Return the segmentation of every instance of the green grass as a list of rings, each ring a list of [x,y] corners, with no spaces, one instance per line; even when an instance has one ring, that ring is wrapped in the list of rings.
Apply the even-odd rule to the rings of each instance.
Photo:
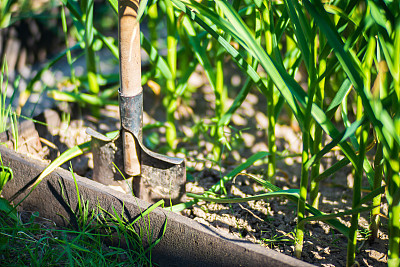
[[[75,181],[78,204],[77,208],[69,206],[74,220],[65,228],[57,227],[55,223],[44,218],[37,212],[30,213],[26,212],[18,213],[13,208],[5,199],[0,198],[0,247],[2,263],[10,266],[31,265],[72,265],[119,266],[123,265],[136,266],[151,266],[151,250],[160,241],[162,236],[152,242],[150,225],[141,227],[139,234],[134,226],[140,220],[145,217],[157,207],[163,205],[163,201],[159,202],[141,213],[134,221],[129,221],[124,214],[120,214],[115,211],[109,212],[99,206],[94,209],[89,209],[89,204],[81,195],[71,167],[71,172]],[[149,238],[150,246],[146,249],[142,243],[142,239],[145,230]],[[10,171],[3,167],[1,173]]]

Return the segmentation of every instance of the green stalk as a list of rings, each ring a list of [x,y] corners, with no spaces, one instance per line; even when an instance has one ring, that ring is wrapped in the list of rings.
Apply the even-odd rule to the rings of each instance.
[[[224,65],[223,63],[224,57],[224,51],[215,39],[213,43],[213,48],[216,54],[216,66],[215,64],[216,69],[214,95],[215,93],[215,114],[217,121],[221,121],[220,120],[224,113],[224,73],[223,69]],[[215,159],[218,163],[221,159],[222,153],[222,149],[220,145],[223,137],[223,125],[222,127],[218,124],[216,124],[212,134],[214,142],[213,152],[214,156],[214,161]],[[216,10],[219,16],[223,17],[222,11],[216,6]],[[220,34],[223,34],[223,31],[219,31]]]
[[[389,241],[389,255],[388,266],[391,267],[396,267],[400,265],[399,251],[400,247],[399,245],[400,241],[400,237],[399,239],[400,233],[400,206],[398,202],[396,205],[392,205],[391,208],[390,217],[389,230],[390,234]],[[397,173],[396,175],[392,177],[399,180],[400,178],[400,177]]]
[[[224,82],[223,77],[224,79],[223,64],[224,54],[222,53],[217,56],[216,63],[216,72],[215,95],[215,114],[218,121],[220,120],[224,112],[223,100],[224,88]],[[221,141],[221,138],[223,138],[223,126],[219,126],[217,123],[213,136],[214,141],[214,145],[213,149],[214,159],[218,162],[220,161],[222,154],[222,149],[220,145]],[[215,44],[217,47],[219,45]]]
[[[376,47],[376,40],[374,35],[371,35],[369,39],[367,50],[364,62],[364,72],[365,76],[364,81],[366,88],[371,88],[371,69],[375,51]],[[382,185],[383,173],[383,147],[382,143],[378,140],[374,162],[375,173],[374,176],[373,186],[372,190],[376,189]],[[380,221],[380,216],[381,195],[374,197],[372,205],[375,207],[371,212],[370,224],[369,228],[371,232],[371,239],[374,239],[378,237],[378,232]],[[378,98],[382,99],[387,96],[386,88],[381,82],[380,87],[381,94]],[[378,73],[379,71],[380,65],[378,62]],[[381,75],[377,77],[382,77],[387,75]],[[380,57],[380,54],[377,55]]]
[[[397,154],[399,150],[396,144],[392,150],[392,158],[387,164],[390,169],[390,173],[388,179],[388,188],[387,193],[386,191],[389,207],[389,238],[388,267],[395,267],[399,266],[400,262],[399,252],[400,250],[400,177],[399,173],[400,171]]]
[[[98,94],[100,90],[99,89],[99,85],[97,79],[97,73],[94,48],[93,46],[94,44],[93,17],[94,0],[87,0],[81,2],[81,6],[85,14],[85,20],[84,18],[85,24],[85,57],[86,59],[89,90],[92,94]]]
[[[386,194],[389,206],[389,238],[388,267],[400,266],[400,257],[399,253],[400,249],[400,173],[400,169],[398,157],[400,144],[394,142],[393,146],[390,153],[391,157],[387,162],[387,166],[388,170],[391,170],[392,175],[389,174],[387,178],[388,188]],[[397,102],[394,101],[394,105],[395,114],[394,116],[397,136],[400,134],[400,112],[399,108],[400,102],[400,23],[400,19],[397,19],[397,24],[394,36],[394,41],[393,66],[395,66],[395,70],[392,74],[394,79],[394,87],[397,98]]]
[[[176,149],[177,142],[176,138],[177,136],[175,124],[174,114],[176,109],[177,101],[174,95],[176,90],[176,86],[175,82],[176,80],[177,58],[177,40],[175,35],[177,30],[176,25],[175,19],[174,10],[171,0],[165,0],[167,20],[167,52],[168,50],[167,58],[167,62],[171,72],[171,78],[167,79],[166,86],[168,96],[164,99],[168,102],[165,103],[167,107],[166,139],[168,144],[172,149]]]
[[[150,5],[148,9],[147,16],[148,14],[149,19],[147,24],[150,32],[151,42],[152,46],[156,48],[158,47],[158,38],[156,26],[157,26],[158,14],[157,4],[155,3],[151,5]]]
[[[61,7],[61,16],[62,26],[64,34],[66,48],[68,49],[66,52],[67,61],[69,65],[70,68],[71,82],[74,86],[74,89],[75,93],[78,93],[78,89],[76,85],[76,81],[75,70],[72,65],[72,61],[71,50],[69,50],[68,33],[66,18],[65,11],[65,7],[63,4]]]
[[[312,121],[311,108],[312,110],[313,101],[316,90],[316,76],[315,59],[313,53],[309,53],[309,65],[308,70],[309,74],[308,83],[308,103],[307,103],[303,126],[304,126],[302,135],[303,141],[302,162],[300,184],[300,195],[298,203],[297,218],[298,216],[297,222],[301,221],[307,216],[305,215],[306,209],[306,202],[308,193],[309,171],[306,164],[310,156],[309,152],[310,148],[310,135],[309,131]],[[298,224],[296,229],[295,250],[295,256],[300,259],[302,252],[304,236],[304,224]],[[314,42],[310,42],[310,51],[314,51]],[[315,29],[312,29],[312,37],[315,38]]]
[[[354,209],[358,207],[360,203],[361,199],[361,188],[363,173],[363,167],[366,150],[368,134],[368,127],[363,125],[360,135],[360,142],[358,160],[358,165],[354,166],[356,171],[354,179],[353,192],[353,197],[352,208]],[[352,215],[351,220],[351,225],[349,231],[349,236],[347,250],[347,257],[346,266],[353,266],[355,263],[355,258],[357,238],[357,231],[359,220],[360,214],[358,213]]]
[[[321,160],[319,158],[313,165],[312,167],[310,181],[310,200],[311,204],[314,208],[318,209],[320,196],[319,189],[319,182],[314,179],[319,176],[320,164]],[[322,150],[323,146],[322,138],[323,134],[322,128],[316,123],[314,123],[314,154],[315,154]],[[325,84],[325,77],[318,83],[318,87],[316,93],[315,101],[316,105],[323,109],[323,105]],[[320,55],[319,60],[318,72],[318,76],[322,76],[326,70],[326,59]],[[320,48],[324,41],[323,35],[320,33],[319,38]],[[315,45],[318,41],[315,37]]]
[[[274,84],[270,77],[267,82],[267,114],[268,120],[267,137],[268,147],[270,155],[268,156],[267,175],[268,181],[269,179],[273,184],[275,180],[276,164],[276,154],[277,148],[276,144],[275,127],[276,127],[275,110]],[[262,13],[264,22],[265,32],[266,51],[269,55],[273,55],[273,39],[271,29],[272,28],[271,21],[272,17],[271,16],[270,8],[267,8],[269,3],[265,3],[265,8]]]
[[[372,190],[376,189],[382,185],[383,175],[383,146],[381,142],[378,142],[374,161],[374,170],[375,168],[374,182]],[[372,204],[375,208],[371,211],[371,215],[369,229],[371,232],[371,239],[379,238],[378,237],[378,231],[380,223],[380,211],[381,199],[381,195],[377,195],[373,200]]]

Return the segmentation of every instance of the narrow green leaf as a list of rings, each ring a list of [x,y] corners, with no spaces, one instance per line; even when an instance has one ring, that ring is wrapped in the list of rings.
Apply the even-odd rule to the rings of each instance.
[[[170,69],[169,68],[167,63],[162,56],[158,54],[157,49],[152,46],[150,41],[141,33],[140,35],[142,48],[146,51],[149,56],[151,63],[152,61],[160,71],[164,78],[168,80],[168,79],[172,79],[172,74]]]
[[[31,79],[23,93],[21,93],[20,101],[19,106],[24,106],[30,95],[32,93],[34,84],[41,79],[42,74],[47,70],[49,69],[67,54],[68,51],[72,51],[74,50],[81,49],[80,45],[81,46],[82,42],[79,42],[71,48],[65,50],[60,53],[53,59],[49,62]]]
[[[311,216],[305,218],[298,223],[298,225],[301,224],[305,224],[306,222],[315,221],[325,221],[330,220],[339,217],[341,217],[356,214],[363,212],[366,212],[371,210],[375,207],[359,207],[361,208],[356,208],[342,212],[338,212],[336,213],[319,215]]]
[[[349,236],[349,228],[337,220],[335,219],[329,219],[325,222],[327,223],[336,229],[347,237]],[[256,181],[270,190],[275,192],[276,191],[280,191],[283,190],[276,186],[265,180],[263,180],[255,176],[250,174],[245,174],[248,176],[252,179]],[[307,211],[316,216],[320,216],[325,215],[327,214],[323,213],[317,209],[306,203],[305,207]],[[294,195],[286,195],[287,199],[298,205],[299,200],[298,202],[299,197]]]
[[[305,63],[305,65],[308,71],[309,71],[310,65],[310,54],[311,52],[309,48],[309,44],[312,40],[309,39],[307,35],[303,33],[306,32],[303,28],[305,23],[300,23],[298,13],[302,12],[298,6],[293,4],[293,0],[289,0],[285,2],[287,6],[289,11],[289,15],[294,28],[295,36],[296,34],[298,44],[302,53],[302,56]],[[308,29],[306,29],[310,32],[312,30]]]
[[[19,220],[17,212],[13,206],[4,198],[0,197],[0,212],[7,214],[7,216],[15,221],[17,221]]]
[[[224,183],[232,179],[241,172],[249,167],[255,163],[256,161],[266,157],[271,153],[268,152],[259,152],[255,154],[254,154],[243,163],[238,166],[233,170],[226,175],[222,179]],[[214,192],[218,192],[221,188],[221,184],[217,183],[210,188],[209,191]]]
[[[343,158],[343,159],[337,162],[330,167],[322,173],[316,177],[315,178],[315,182],[320,182],[324,179],[332,175],[345,166],[351,162],[346,158]]]
[[[371,201],[377,196],[385,193],[385,186],[382,186],[378,188],[369,193],[361,199],[360,203],[359,204],[360,206],[364,204],[367,204],[367,202]]]
[[[183,211],[183,210],[188,208],[197,203],[197,201],[188,201],[184,203],[181,203],[174,205],[170,207],[165,208],[163,209],[169,210],[173,212],[179,212]]]
[[[69,160],[80,155],[90,150],[91,142],[89,141],[79,145],[75,146],[69,149],[64,152],[46,167],[36,179],[34,183],[28,187],[29,192],[16,206],[16,207],[25,200],[41,181],[58,167]],[[20,195],[23,192],[19,191],[10,198],[10,201],[12,201]]]
[[[144,211],[140,213],[142,214],[134,220],[133,220],[131,224],[133,224],[137,222],[138,220],[142,219],[142,218],[150,213],[158,207],[162,206],[163,208],[165,201],[163,200],[159,200],[159,201],[152,205]]]
[[[117,15],[118,13],[118,0],[108,0],[108,2],[111,6],[113,10],[114,10]]]
[[[257,195],[248,197],[234,198],[216,198],[208,197],[190,193],[187,193],[187,196],[192,198],[201,200],[206,201],[218,203],[239,203],[258,200],[263,199],[274,197],[288,197],[290,196],[298,198],[299,194],[299,190],[297,189],[287,189],[289,190],[284,190],[271,192]]]
[[[140,1],[139,2],[139,7],[137,13],[137,20],[140,21],[141,21],[141,19],[144,13],[147,6],[148,0],[142,0]]]

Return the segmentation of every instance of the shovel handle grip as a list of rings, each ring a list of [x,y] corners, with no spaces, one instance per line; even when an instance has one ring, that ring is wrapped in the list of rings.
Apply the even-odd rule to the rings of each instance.
[[[118,29],[120,61],[120,77],[121,93],[125,96],[136,96],[142,92],[141,81],[141,65],[140,42],[140,29],[139,22],[137,19],[137,13],[139,6],[139,0],[118,0],[118,7],[119,25]]]

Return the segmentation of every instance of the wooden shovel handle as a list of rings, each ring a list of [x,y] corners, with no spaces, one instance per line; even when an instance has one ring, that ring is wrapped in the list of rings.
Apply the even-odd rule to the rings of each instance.
[[[141,66],[140,43],[140,29],[139,22],[137,19],[137,13],[139,6],[139,0],[118,0],[119,27],[118,28],[119,43],[120,63],[120,91],[123,96],[128,97],[136,96],[142,93],[141,80]],[[124,158],[124,169],[125,173],[131,176],[137,176],[141,174],[140,157],[140,150],[132,134],[122,129],[123,150]],[[141,132],[141,128],[137,130]]]
[[[118,3],[119,25],[119,42],[120,64],[120,77],[121,93],[125,96],[136,96],[142,92],[141,81],[141,65],[140,42],[140,29],[139,22],[137,19],[137,11],[139,7],[139,0],[119,0]]]

